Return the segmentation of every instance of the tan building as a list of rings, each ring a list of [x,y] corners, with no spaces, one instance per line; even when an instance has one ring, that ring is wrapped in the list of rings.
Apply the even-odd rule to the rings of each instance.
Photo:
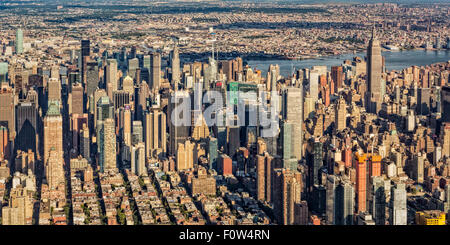
[[[193,152],[195,144],[195,143],[192,142],[188,140],[183,144],[179,142],[176,157],[176,170],[179,171],[193,168]]]
[[[196,177],[192,179],[192,195],[196,195],[199,194],[215,196],[216,194],[216,182],[214,177],[210,176],[208,176],[207,171],[204,167],[200,166],[197,171],[197,175]]]
[[[33,205],[33,198],[32,200],[33,193],[22,188],[14,188],[11,190],[9,203],[7,207],[3,207],[2,212],[2,225],[32,225]]]
[[[166,116],[164,112],[158,109],[146,113],[145,116],[145,123],[144,121],[145,127],[144,132],[146,155],[147,158],[154,157],[158,157],[161,153],[165,154],[167,150],[167,142],[166,136],[167,132],[166,127],[167,127]]]
[[[335,122],[336,130],[340,131],[345,129],[346,127],[346,115],[347,113],[346,104],[345,100],[341,97],[339,100],[337,106],[336,104],[335,118]]]

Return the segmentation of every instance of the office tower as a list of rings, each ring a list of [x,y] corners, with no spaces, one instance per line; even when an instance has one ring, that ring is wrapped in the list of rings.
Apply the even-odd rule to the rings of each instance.
[[[295,172],[284,169],[274,169],[272,190],[273,196],[273,206],[274,214],[278,224],[289,225],[294,223],[294,208],[296,203],[300,203],[300,196],[301,192],[300,188],[300,184],[298,180],[298,175],[295,174]]]
[[[397,183],[391,188],[390,211],[390,224],[393,225],[407,225],[407,195],[404,183]]]
[[[149,88],[147,82],[143,81],[143,82],[139,84],[139,88],[137,93],[137,97],[135,101],[136,109],[136,119],[139,120],[143,121],[144,113],[144,112],[147,108],[147,103],[150,93]]]
[[[58,100],[60,103],[61,101],[61,84],[59,79],[55,78],[50,78],[47,84],[47,92],[48,100]]]
[[[167,137],[166,139],[167,132],[166,128],[167,124],[166,117],[165,113],[162,110],[157,109],[146,112],[144,120],[144,129],[146,152],[146,157],[149,158],[155,157],[154,158],[165,156],[167,149]]]
[[[90,40],[81,40],[81,55],[82,57],[89,56],[90,56]]]
[[[179,171],[190,169],[194,168],[193,155],[194,145],[196,144],[188,140],[183,144],[184,143],[179,143],[178,145],[176,157],[176,170]]]
[[[206,139],[209,135],[209,129],[204,118],[202,114],[197,115],[197,119],[192,119],[197,121],[195,122],[193,122],[193,124],[191,136],[194,140],[198,141],[202,139]],[[194,113],[194,115],[193,118],[195,115]]]
[[[442,157],[446,156],[449,157],[450,157],[450,123],[448,122],[446,122],[442,124],[441,128],[441,132],[442,152]]]
[[[8,63],[4,62],[0,62],[0,84],[5,83],[7,82],[8,74]]]
[[[64,170],[63,168],[64,164],[64,160],[62,154],[64,153],[61,153],[51,148],[48,154],[48,159],[47,163],[45,167],[46,179],[50,190],[56,190],[62,188],[64,188],[65,180]]]
[[[283,158],[283,168],[289,169],[289,170],[293,171],[297,169],[297,160],[294,155],[293,152],[293,130],[293,126],[290,122],[284,121],[281,128],[281,133],[280,137],[281,145],[280,143],[281,149],[281,154]]]
[[[108,96],[111,99],[113,99],[113,92],[117,90],[118,90],[118,83],[117,64],[117,60],[115,59],[108,59],[107,62],[105,73],[105,85]]]
[[[309,96],[310,96],[312,101],[315,102],[317,102],[319,98],[319,72],[316,70],[310,70],[309,77]]]
[[[131,76],[127,76],[123,79],[122,86],[122,90],[128,93],[131,99],[133,96],[135,91],[134,90],[134,85],[133,78],[129,77]]]
[[[335,117],[335,121],[336,129],[337,131],[341,131],[345,129],[346,127],[346,113],[347,115],[346,103],[342,96],[340,98],[336,106]]]
[[[419,88],[418,90],[417,109],[417,113],[420,115],[428,115],[430,112],[430,88]]]
[[[0,126],[0,158],[3,159],[9,159],[11,152],[9,146],[8,130],[6,127],[2,126]]]
[[[240,127],[238,126],[227,126],[226,130],[227,132],[227,139],[228,145],[227,143],[228,154],[232,159],[234,158],[240,145]]]
[[[77,114],[81,115],[84,113],[84,109],[83,96],[84,98],[83,88],[81,83],[74,83],[76,84],[72,84],[72,89],[71,98],[72,98],[70,106],[71,106],[70,112],[73,114]]]
[[[177,150],[176,149],[179,143],[183,143],[189,137],[190,133],[190,126],[182,124],[184,123],[178,121],[178,117],[171,118],[179,113],[180,113],[183,103],[187,103],[189,106],[191,105],[189,92],[185,90],[181,91],[181,90],[172,94],[169,100],[167,116],[168,120],[169,130],[169,141],[170,139],[169,146],[170,146],[169,151],[169,155],[175,155]],[[186,117],[190,116],[190,110],[188,115],[181,115],[183,116],[179,119],[186,120]],[[221,139],[219,136],[219,148],[220,146]]]
[[[279,77],[280,71],[280,69],[278,65],[269,65],[268,73],[267,76],[266,91],[273,91],[273,92],[277,91],[277,82]]]
[[[132,79],[136,79],[136,71],[139,67],[139,59],[135,58],[133,58],[128,60],[128,69],[127,76],[131,77]]]
[[[98,121],[102,121],[108,118],[114,118],[114,112],[112,104],[110,102],[109,98],[106,96],[102,96],[98,99],[97,103],[97,107],[96,120]]]
[[[443,86],[441,90],[441,104],[442,110],[441,108],[442,114],[442,122],[450,123],[450,86]]]
[[[307,157],[307,161],[309,173],[308,189],[311,190],[314,185],[318,185],[320,184],[319,179],[319,169],[322,168],[323,164],[323,145],[319,140],[318,138],[310,140],[310,141],[308,145]]]
[[[90,140],[89,129],[87,125],[88,124],[83,124],[82,130],[80,132],[80,153],[83,157],[89,161],[90,161]]]
[[[131,111],[129,107],[126,107],[122,110],[121,110],[123,113],[123,119],[122,124],[120,128],[122,128],[122,138],[125,145],[131,147],[132,136],[131,127]]]
[[[265,176],[266,178],[265,171],[265,156],[261,155],[257,155],[256,158],[256,174],[257,172],[256,185],[257,187],[256,192],[257,200],[264,201],[265,199]]]
[[[149,71],[151,68],[151,60],[150,55],[144,55],[142,59],[143,59],[143,68],[145,68]],[[147,81],[148,83],[148,80]]]
[[[308,209],[308,205],[306,201],[300,201],[299,203],[295,203],[295,211],[294,209],[295,215],[295,220],[294,224],[297,225],[308,225],[309,219]]]
[[[376,225],[385,225],[386,219],[386,200],[387,196],[385,188],[385,184],[384,177],[378,176],[374,176],[376,177],[372,177],[372,192],[370,198],[370,202],[371,212]]]
[[[30,149],[37,152],[37,148],[39,139],[38,135],[39,131],[38,124],[38,116],[39,116],[37,107],[35,103],[27,102],[20,102],[16,107],[16,117],[17,135],[16,139],[15,150],[19,150],[26,151]]]
[[[21,29],[17,29],[16,31],[15,48],[16,54],[22,54],[24,50],[23,49],[23,31]]]
[[[362,155],[362,156],[357,153],[355,153],[355,165],[354,163],[356,170],[356,197],[357,213],[364,212],[366,212],[367,208],[367,160],[365,155]]]
[[[381,109],[381,104],[383,100],[382,87],[382,61],[380,41],[376,38],[375,27],[372,31],[372,36],[367,49],[367,64],[368,90],[367,92],[368,96],[366,102],[368,112],[379,114],[378,113]]]
[[[86,81],[85,86],[86,96],[88,97],[92,95],[99,86],[99,72],[98,63],[96,62],[87,62],[86,67]]]
[[[292,132],[291,136],[292,142],[292,156],[299,160],[303,157],[302,147],[303,143],[303,132],[302,128],[303,122],[303,88],[301,85],[299,88],[293,87],[289,87],[284,91],[283,98],[283,114],[284,118],[292,124]]]
[[[146,175],[146,169],[145,164],[146,160],[145,153],[145,146],[142,142],[135,145],[134,144],[131,148],[131,171],[138,176]]]
[[[14,91],[11,87],[4,83],[2,85],[1,83],[0,98],[0,125],[5,127],[8,129],[9,139],[10,143],[12,144],[16,135],[15,120],[14,97]],[[11,144],[10,150],[12,150],[13,149]]]
[[[50,151],[55,151],[55,154],[61,158],[53,160],[62,164],[63,158],[63,135],[62,116],[60,112],[60,107],[58,101],[49,101],[49,106],[46,115],[44,119],[44,164],[47,164],[50,155]]]
[[[129,106],[131,102],[130,100],[130,96],[129,92],[123,91],[124,90],[113,91],[113,97],[112,99],[114,107],[114,111],[116,111],[120,108],[124,108],[125,106]]]
[[[338,180],[336,176],[332,175],[328,175],[326,181],[326,218],[327,224],[332,225],[336,224],[336,215],[337,211],[336,209],[337,205],[337,201],[336,190],[338,184]]]
[[[217,169],[218,150],[218,139],[211,136],[209,136],[208,139],[208,155],[209,165],[209,169]]]
[[[420,152],[415,155],[413,159],[412,174],[412,179],[418,183],[418,184],[422,184],[424,180],[424,163],[425,155],[421,155],[423,154]]]
[[[353,185],[348,181],[342,181],[336,188],[336,216],[335,225],[352,225],[353,223],[354,205],[355,207],[354,199],[355,197]]]
[[[218,174],[226,176],[227,175],[232,175],[233,173],[232,159],[227,155],[225,154],[220,154],[218,160]]]
[[[331,67],[331,78],[335,85],[335,90],[331,92],[336,93],[337,93],[339,89],[343,87],[344,79],[343,67],[341,66],[335,66]]]
[[[117,169],[116,150],[116,141],[115,126],[115,122],[113,118],[107,118],[103,123],[102,131],[102,135],[103,139],[101,142],[102,143],[100,148],[102,152],[101,157],[103,158],[101,161],[102,165],[102,171],[107,170],[112,170]]]
[[[83,125],[88,125],[88,114],[72,114],[70,118],[70,128],[72,135],[72,146],[76,153],[81,153],[79,152],[81,145],[80,146],[81,136],[81,131],[83,127]]]
[[[32,225],[33,207],[33,199],[30,192],[27,189],[18,187],[19,188],[13,188],[11,191],[9,200],[8,205],[2,208],[2,225]]]
[[[180,75],[181,77],[180,69],[180,65],[179,52],[177,44],[175,44],[174,48],[171,53],[172,60],[171,61],[172,78],[171,82],[175,89],[177,89],[178,84],[180,83]]]
[[[150,86],[152,90],[154,90],[158,91],[160,86],[161,72],[161,54],[156,52],[155,52],[151,54],[151,62],[150,77],[150,81],[149,86]]]
[[[140,121],[133,121],[132,126],[132,144],[135,145],[141,142],[144,142],[144,136],[142,122]]]

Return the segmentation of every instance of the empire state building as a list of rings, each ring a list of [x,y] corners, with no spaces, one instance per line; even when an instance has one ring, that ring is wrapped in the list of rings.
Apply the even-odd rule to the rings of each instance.
[[[381,75],[382,73],[382,61],[380,41],[376,38],[375,27],[372,31],[372,36],[367,49],[367,61],[368,83],[368,91],[366,99],[366,107],[368,112],[379,114],[378,113],[381,109],[381,104],[383,101],[383,92],[382,83],[383,83]]]

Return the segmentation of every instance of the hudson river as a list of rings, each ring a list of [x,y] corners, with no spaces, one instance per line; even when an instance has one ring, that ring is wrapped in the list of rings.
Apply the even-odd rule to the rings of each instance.
[[[262,75],[265,77],[270,64],[278,64],[280,67],[280,71],[281,75],[286,76],[290,75],[293,69],[311,68],[312,66],[327,65],[329,71],[332,66],[337,66],[342,64],[344,60],[350,60],[357,56],[363,59],[366,55],[366,53],[357,53],[355,54],[348,54],[336,56],[324,57],[315,59],[297,60],[284,60],[278,59],[256,60],[246,60],[252,69],[256,68],[262,71]],[[387,71],[394,70],[400,70],[414,65],[419,66],[429,65],[435,63],[446,62],[450,60],[450,50],[436,51],[414,50],[408,51],[393,51],[381,52],[385,59]]]

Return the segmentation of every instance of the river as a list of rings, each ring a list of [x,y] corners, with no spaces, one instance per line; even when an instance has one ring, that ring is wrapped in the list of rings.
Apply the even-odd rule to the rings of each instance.
[[[315,59],[295,60],[270,59],[264,60],[255,60],[257,59],[246,60],[250,67],[259,69],[263,71],[262,75],[265,77],[270,64],[278,64],[280,67],[280,73],[282,76],[286,76],[290,75],[293,69],[311,68],[313,66],[325,65],[328,66],[328,70],[331,70],[331,66],[337,66],[342,64],[344,60],[350,60],[357,56],[364,58],[367,53],[358,53],[354,54],[347,54],[335,56],[325,57]],[[385,58],[386,68],[388,71],[395,70],[400,70],[414,65],[419,66],[423,66],[441,62],[446,62],[450,60],[450,50],[433,51],[417,50],[411,50],[407,51],[390,51],[382,52],[382,54]]]

